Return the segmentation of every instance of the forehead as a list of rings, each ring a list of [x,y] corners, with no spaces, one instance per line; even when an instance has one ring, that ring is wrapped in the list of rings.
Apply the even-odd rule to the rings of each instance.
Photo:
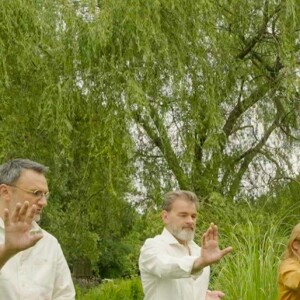
[[[193,213],[197,213],[197,210],[196,203],[194,203],[191,201],[181,197],[175,200],[172,205],[171,210],[172,211],[176,213],[182,212]]]
[[[29,186],[45,186],[47,185],[47,181],[45,175],[41,173],[37,172],[33,170],[27,169],[23,169],[25,170],[22,170],[21,174],[17,181],[18,184],[23,184]]]

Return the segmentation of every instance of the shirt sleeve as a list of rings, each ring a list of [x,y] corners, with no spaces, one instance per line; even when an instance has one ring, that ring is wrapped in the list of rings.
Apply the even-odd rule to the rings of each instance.
[[[198,256],[188,256],[178,257],[170,255],[166,252],[165,246],[158,242],[151,239],[145,241],[145,243],[142,248],[139,259],[139,263],[140,271],[150,273],[160,278],[172,278],[174,279],[191,277],[195,279],[200,276],[202,272],[191,275],[192,270],[194,263]]]
[[[75,290],[72,279],[70,271],[67,263],[61,248],[59,244],[58,243],[57,254],[57,262],[54,287],[52,300],[74,300],[75,298]]]
[[[280,272],[279,276],[281,281],[283,285],[290,289],[295,291],[299,291],[300,289],[300,265],[298,262],[294,262],[286,261],[288,262],[283,262],[280,268]]]

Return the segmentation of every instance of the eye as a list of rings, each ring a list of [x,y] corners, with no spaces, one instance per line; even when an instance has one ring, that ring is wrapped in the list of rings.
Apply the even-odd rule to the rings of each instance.
[[[187,214],[179,214],[179,216],[184,218],[185,216],[186,218]]]
[[[33,191],[33,194],[37,197],[43,197],[44,193],[41,191],[39,190],[35,190],[37,191]]]

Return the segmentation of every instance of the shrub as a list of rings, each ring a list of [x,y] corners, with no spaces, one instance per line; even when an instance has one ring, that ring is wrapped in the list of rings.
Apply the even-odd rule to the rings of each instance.
[[[137,277],[125,280],[120,279],[111,281],[112,282],[106,282],[99,285],[99,287],[92,289],[87,292],[83,290],[77,288],[77,299],[80,300],[121,300],[119,299],[126,300],[143,300],[143,292],[140,279]]]

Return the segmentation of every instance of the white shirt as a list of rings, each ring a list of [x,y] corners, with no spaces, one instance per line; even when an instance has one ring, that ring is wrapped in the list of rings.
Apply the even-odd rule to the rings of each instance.
[[[196,243],[192,241],[188,243],[190,251],[176,240],[174,236],[165,228],[161,235],[146,240],[141,250],[139,261],[139,266],[144,293],[145,295],[144,300],[205,300],[206,294],[208,289],[210,270],[209,266],[205,268],[197,274],[191,275],[192,268],[195,260],[200,256],[201,249]]]
[[[60,246],[56,238],[51,235],[44,230],[42,230],[44,236],[35,246],[20,252],[7,261],[0,271],[0,300],[71,300],[75,299],[75,291],[70,272],[66,261]],[[0,217],[0,243],[4,243],[4,223]],[[40,228],[35,222],[33,227]]]

